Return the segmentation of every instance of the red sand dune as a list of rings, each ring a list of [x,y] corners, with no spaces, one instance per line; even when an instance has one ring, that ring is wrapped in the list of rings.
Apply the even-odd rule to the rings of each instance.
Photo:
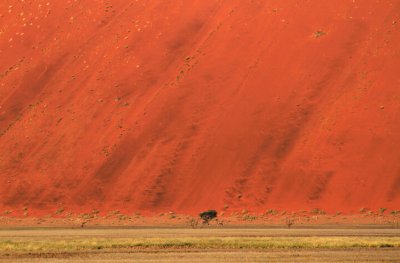
[[[34,214],[46,214],[62,207],[69,211],[112,210],[126,211],[196,213],[201,210],[228,206],[232,210],[264,211],[270,208],[290,210],[320,208],[328,211],[356,212],[362,207],[398,209],[400,205],[400,1],[378,0],[299,1],[285,0],[188,1],[72,0],[1,0],[0,5],[0,210],[22,211],[25,206]]]

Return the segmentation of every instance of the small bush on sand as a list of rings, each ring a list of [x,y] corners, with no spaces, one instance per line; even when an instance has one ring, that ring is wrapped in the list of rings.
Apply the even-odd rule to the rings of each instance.
[[[285,221],[286,224],[288,228],[291,228],[292,224],[293,226],[295,222],[295,220],[296,219],[292,218],[287,217]]]
[[[54,214],[59,215],[63,213],[64,212],[64,208],[61,208],[57,209],[54,213]]]
[[[382,214],[384,214],[387,209],[388,208],[379,208],[379,212]]]
[[[314,208],[311,212],[313,214],[318,214],[323,215],[327,213],[323,210],[318,208]]]
[[[248,214],[244,214],[246,215],[243,215],[242,219],[245,221],[252,221],[257,219],[257,217],[253,215]]]
[[[187,223],[192,229],[196,229],[198,226],[198,219],[192,218],[190,218]]]
[[[278,210],[272,209],[268,209],[270,210],[267,210],[266,214],[269,215],[277,215],[278,214]]]

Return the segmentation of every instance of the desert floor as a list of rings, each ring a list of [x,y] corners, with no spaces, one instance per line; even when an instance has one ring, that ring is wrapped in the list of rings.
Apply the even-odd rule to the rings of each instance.
[[[194,229],[178,227],[171,227],[109,228],[105,227],[99,228],[36,228],[31,227],[0,229],[0,262],[156,262],[305,262],[398,262],[400,258],[400,229],[377,226],[352,226],[338,228],[327,226],[309,226],[305,227],[295,226],[291,228],[228,227],[220,228],[200,228]]]

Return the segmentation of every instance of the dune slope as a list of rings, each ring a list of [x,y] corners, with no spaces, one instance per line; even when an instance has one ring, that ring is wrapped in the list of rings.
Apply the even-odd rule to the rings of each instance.
[[[20,211],[27,206],[32,213],[48,213],[62,207],[76,212],[94,209],[127,211],[196,213],[204,209],[228,207],[232,210],[264,211],[270,208],[290,210],[320,208],[329,211],[355,212],[362,207],[398,209],[400,200],[400,2],[387,0],[293,1],[289,0],[175,1],[109,1],[3,0],[0,4],[0,212],[7,210]]]

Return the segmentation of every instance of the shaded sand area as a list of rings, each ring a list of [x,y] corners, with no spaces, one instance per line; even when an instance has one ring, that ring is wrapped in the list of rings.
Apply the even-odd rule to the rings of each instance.
[[[381,262],[397,262],[400,258],[400,229],[393,229],[377,227],[359,228],[355,226],[346,228],[315,227],[286,229],[278,228],[211,228],[195,229],[173,228],[97,228],[77,229],[55,228],[28,228],[6,229],[0,230],[0,262],[151,262],[260,262],[273,261],[337,262],[358,261]]]

